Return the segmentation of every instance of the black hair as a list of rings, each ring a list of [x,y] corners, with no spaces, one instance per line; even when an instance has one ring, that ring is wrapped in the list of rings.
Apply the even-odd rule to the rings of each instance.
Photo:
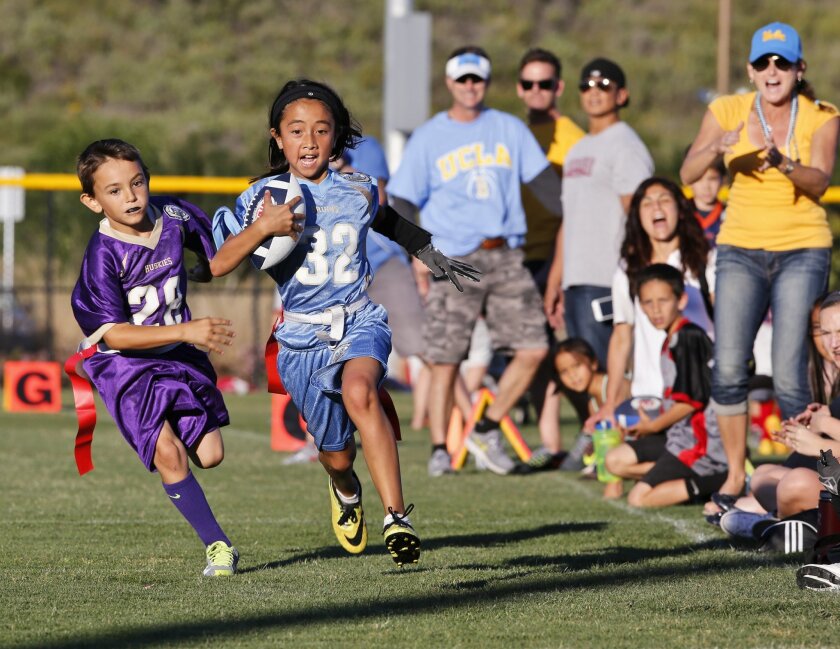
[[[331,160],[340,158],[346,149],[355,147],[362,136],[361,128],[349,112],[337,93],[325,84],[306,79],[288,81],[281,89],[269,109],[269,128],[279,132],[284,111],[288,105],[300,99],[315,99],[321,101],[330,112],[335,122],[336,134],[335,141],[330,156]],[[288,172],[289,162],[273,137],[269,137],[269,171],[252,179],[252,182],[259,179]]]
[[[826,391],[826,378],[830,377],[829,370],[831,369],[832,363],[824,358],[819,351],[814,340],[814,332],[810,322],[813,311],[817,308],[820,312],[824,309],[840,305],[840,291],[822,293],[813,303],[808,313],[809,322],[806,344],[808,359],[808,380],[812,398],[816,403],[827,404],[840,393],[840,373],[836,374],[830,389]]]
[[[636,285],[638,292],[647,283],[654,281],[660,281],[668,284],[678,299],[685,293],[685,285],[682,272],[669,264],[658,263],[647,266],[638,273],[636,281]]]
[[[83,193],[90,196],[94,196],[94,175],[100,166],[110,159],[138,162],[148,182],[150,175],[149,171],[142,159],[139,149],[133,145],[120,139],[111,138],[96,141],[88,145],[82,153],[78,156],[76,168],[78,177],[82,186]]]
[[[702,228],[694,215],[694,210],[691,203],[685,196],[680,186],[666,178],[654,176],[643,181],[637,188],[632,197],[625,227],[625,234],[620,251],[621,258],[625,261],[631,296],[638,295],[637,275],[651,262],[653,251],[652,245],[649,237],[642,227],[640,216],[640,206],[647,190],[652,186],[659,185],[671,193],[677,204],[677,222],[675,234],[679,239],[678,247],[683,268],[691,273],[698,281],[705,275],[706,263],[710,247]]]
[[[555,76],[558,80],[562,78],[562,65],[560,60],[556,55],[549,51],[541,48],[532,48],[525,53],[520,61],[518,69],[520,73],[526,65],[533,62],[539,62],[546,63],[554,67],[555,71]]]
[[[561,353],[566,353],[575,354],[584,357],[589,360],[597,363],[598,359],[595,351],[589,343],[585,339],[572,337],[564,340],[556,344],[554,355],[555,357]]]

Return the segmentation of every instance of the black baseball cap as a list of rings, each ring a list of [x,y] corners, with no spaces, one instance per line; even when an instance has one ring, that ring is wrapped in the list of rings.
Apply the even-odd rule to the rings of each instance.
[[[626,87],[626,81],[624,73],[620,66],[611,60],[604,58],[596,58],[583,67],[581,74],[581,82],[585,82],[591,78],[605,78],[614,82],[620,88]]]

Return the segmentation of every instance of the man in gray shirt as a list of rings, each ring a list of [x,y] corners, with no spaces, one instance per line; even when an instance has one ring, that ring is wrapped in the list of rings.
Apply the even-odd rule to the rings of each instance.
[[[564,318],[568,336],[584,338],[594,348],[601,364],[605,368],[611,328],[611,288],[613,276],[618,266],[620,244],[623,238],[627,210],[633,193],[641,181],[653,174],[653,161],[646,147],[634,130],[620,119],[619,111],[629,103],[624,72],[615,62],[599,57],[583,67],[579,88],[581,104],[588,118],[588,133],[569,150],[565,161],[562,199],[565,218],[557,238],[554,258],[545,295],[545,310],[551,324],[556,326]]]

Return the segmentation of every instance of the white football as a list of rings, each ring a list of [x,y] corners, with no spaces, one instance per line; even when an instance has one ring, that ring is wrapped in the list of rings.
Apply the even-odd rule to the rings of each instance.
[[[265,191],[270,191],[272,204],[278,205],[288,203],[294,196],[303,198],[301,188],[296,178],[290,172],[271,179],[254,195],[243,216],[243,227],[247,227],[262,215]],[[288,257],[297,245],[299,240],[298,236],[279,236],[271,237],[262,242],[251,255],[251,261],[254,267],[260,270],[266,270],[281,262]],[[295,207],[293,213],[306,216],[306,209],[305,200],[301,200]]]

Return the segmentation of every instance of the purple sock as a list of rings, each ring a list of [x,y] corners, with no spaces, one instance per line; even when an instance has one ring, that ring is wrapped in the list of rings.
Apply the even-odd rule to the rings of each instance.
[[[230,541],[224,533],[215,518],[205,496],[204,492],[191,471],[184,480],[171,484],[163,484],[163,488],[173,504],[195,530],[203,543],[207,546],[217,541],[221,540],[230,546]]]

